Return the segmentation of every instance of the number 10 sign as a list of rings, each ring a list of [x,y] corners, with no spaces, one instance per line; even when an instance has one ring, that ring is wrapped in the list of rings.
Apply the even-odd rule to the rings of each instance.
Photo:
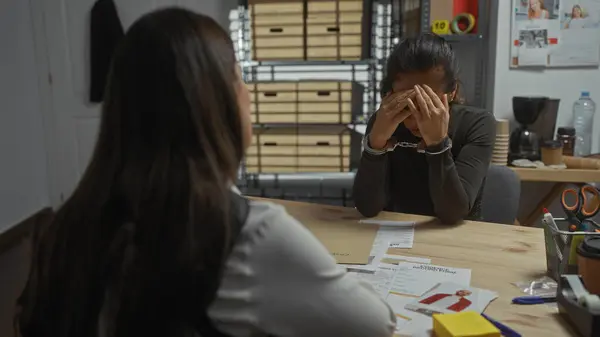
[[[434,20],[432,24],[432,32],[438,35],[445,35],[449,34],[450,30],[449,20]]]

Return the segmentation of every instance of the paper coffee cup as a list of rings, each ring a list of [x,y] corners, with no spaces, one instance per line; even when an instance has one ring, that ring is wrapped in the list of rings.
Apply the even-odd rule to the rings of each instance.
[[[600,236],[586,236],[577,249],[578,259],[577,257],[578,270],[588,291],[593,294],[600,295]]]

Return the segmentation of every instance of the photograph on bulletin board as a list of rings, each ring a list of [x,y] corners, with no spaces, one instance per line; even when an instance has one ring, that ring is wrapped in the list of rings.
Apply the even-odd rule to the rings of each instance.
[[[600,62],[600,0],[561,0],[562,4],[560,21],[561,27],[560,41],[550,56],[549,66],[558,67],[581,66],[597,66]]]
[[[511,30],[511,67],[568,67],[597,66],[600,62],[600,0],[513,0],[513,10]]]

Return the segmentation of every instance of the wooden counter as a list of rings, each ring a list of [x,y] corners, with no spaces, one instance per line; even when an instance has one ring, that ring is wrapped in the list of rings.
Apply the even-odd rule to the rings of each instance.
[[[522,181],[531,182],[547,182],[553,184],[552,188],[544,195],[535,207],[528,211],[526,216],[519,220],[521,225],[528,226],[534,226],[539,222],[542,216],[542,209],[547,207],[561,194],[568,184],[573,184],[580,185],[593,182],[600,182],[600,170],[576,169],[540,169],[528,168],[508,167],[516,172]]]
[[[414,249],[402,249],[403,255],[432,258],[432,264],[472,269],[472,286],[492,290],[499,293],[499,297],[485,310],[490,316],[508,325],[526,337],[575,336],[573,330],[558,315],[556,310],[547,305],[519,306],[510,304],[512,298],[523,295],[511,282],[535,279],[545,274],[546,269],[543,233],[541,229],[476,222],[469,222],[456,226],[440,226],[428,217],[391,213],[382,213],[379,218],[391,220],[414,221],[419,222],[415,234]],[[323,221],[334,218],[354,223],[361,218],[356,209],[279,200],[270,200],[286,207],[289,213],[302,222]]]
[[[516,172],[522,181],[552,182],[565,183],[577,183],[596,182],[600,182],[600,170],[560,169],[538,169],[530,168],[508,167]]]

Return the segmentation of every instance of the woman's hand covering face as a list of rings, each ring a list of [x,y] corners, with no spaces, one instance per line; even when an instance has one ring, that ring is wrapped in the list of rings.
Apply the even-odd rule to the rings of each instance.
[[[409,109],[416,119],[421,135],[427,146],[431,146],[441,143],[448,133],[449,113],[449,105],[447,93],[440,98],[428,85],[415,85],[414,89],[415,93],[414,98],[408,98],[408,105]]]
[[[407,109],[409,100],[413,97],[415,97],[415,90],[411,89],[406,91],[396,92],[391,92],[384,97],[379,109],[376,113],[376,119],[370,134],[369,139],[370,146],[376,149],[381,149],[386,148],[388,141],[391,137],[400,123],[402,123],[411,113],[410,109]]]

